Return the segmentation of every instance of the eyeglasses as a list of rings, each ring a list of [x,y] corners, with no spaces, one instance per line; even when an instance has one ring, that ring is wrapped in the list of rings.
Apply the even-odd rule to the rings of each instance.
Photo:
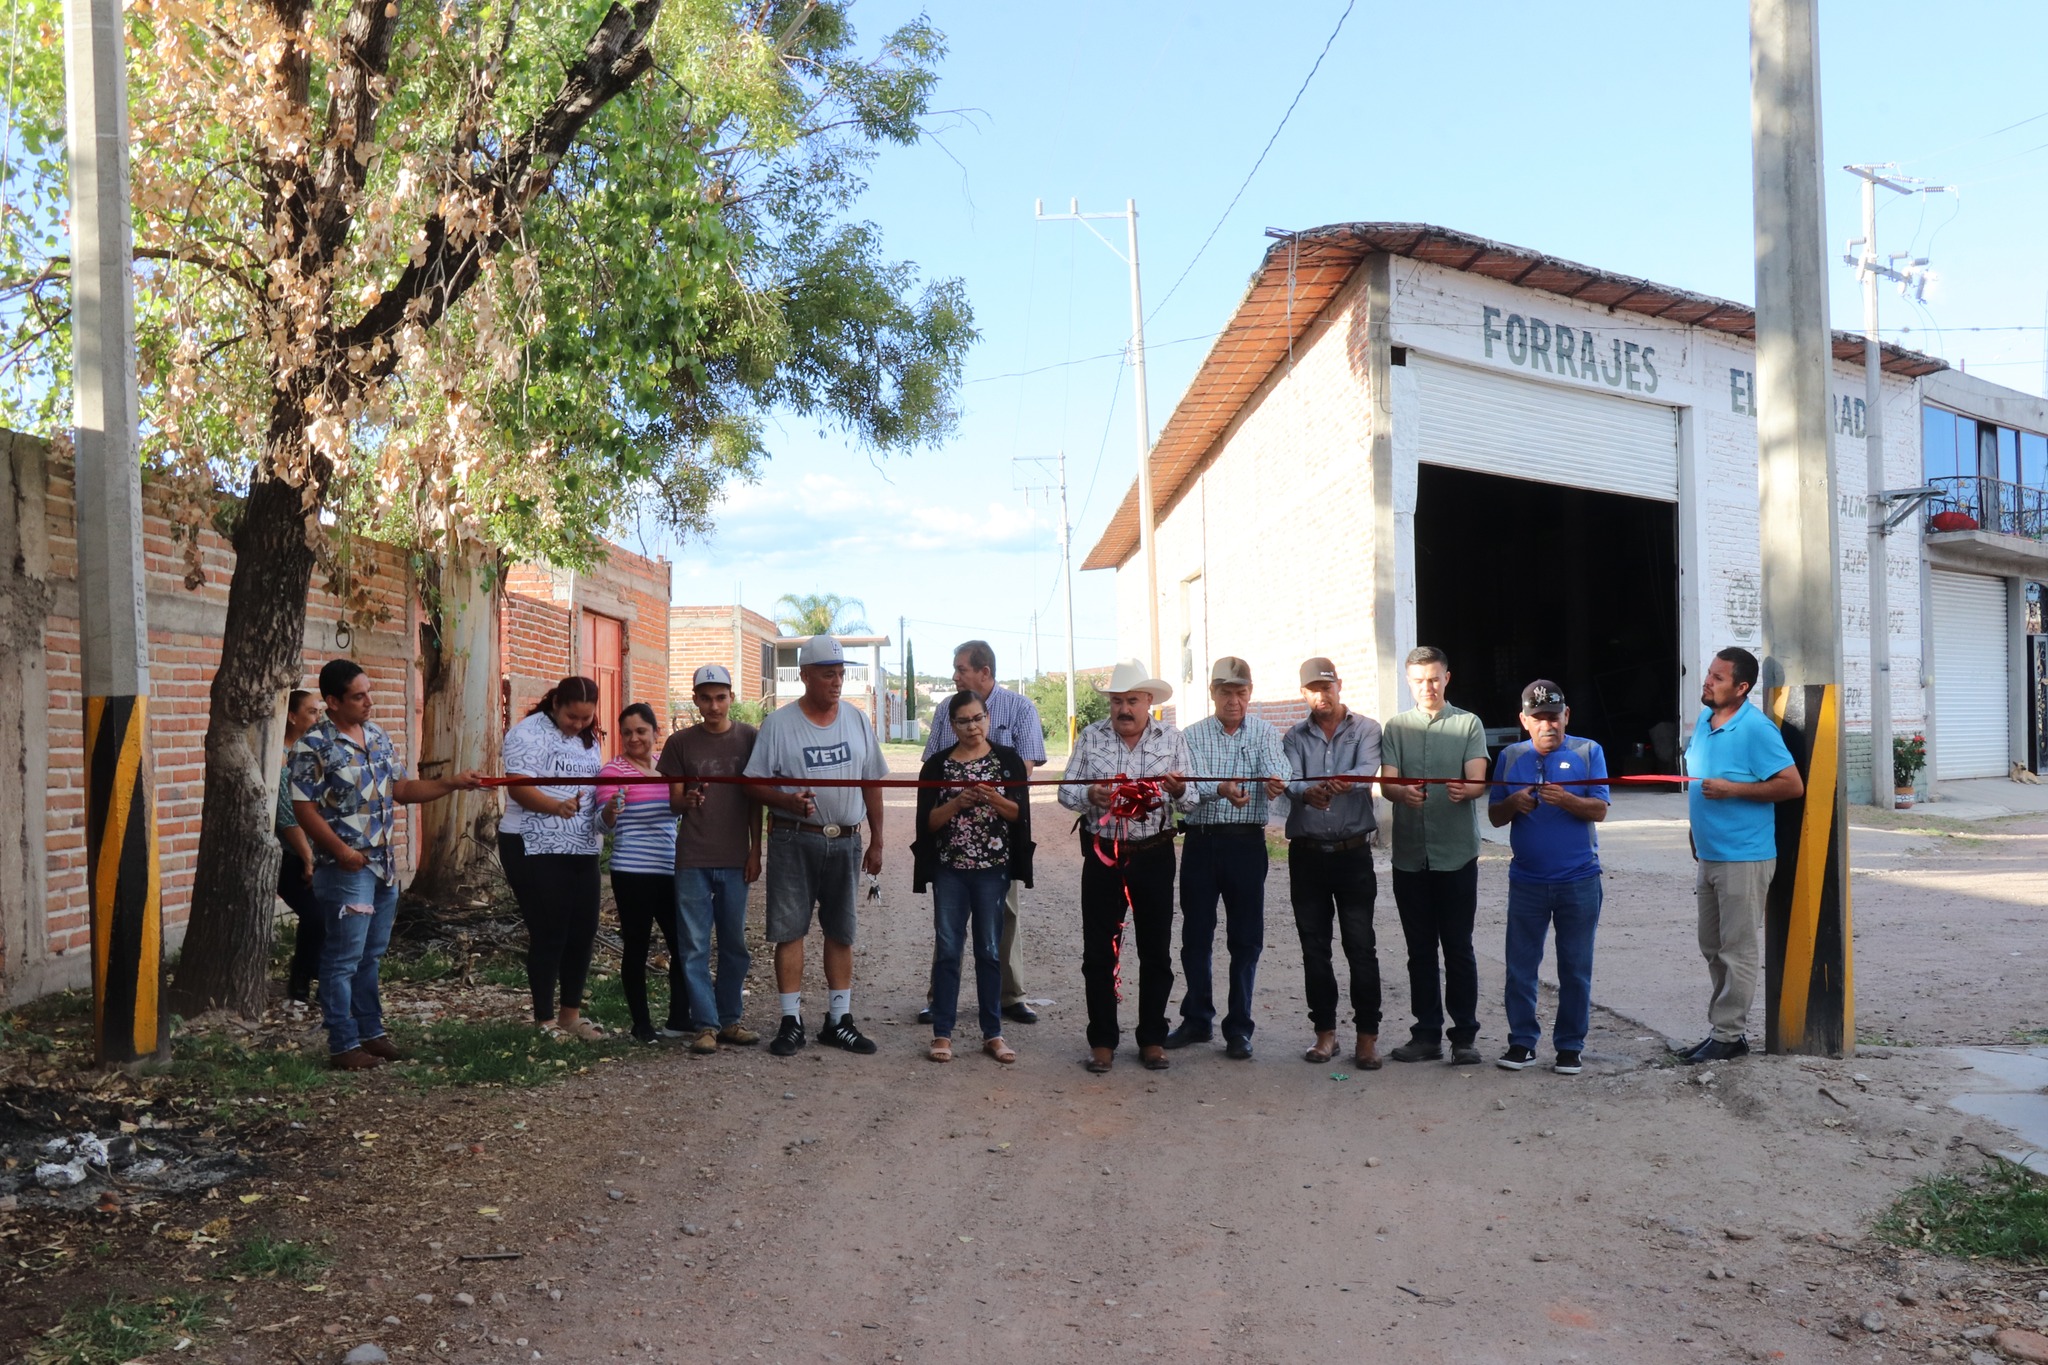
[[[989,720],[986,712],[963,716],[957,715],[953,717],[953,723],[956,728],[962,725],[984,724]]]

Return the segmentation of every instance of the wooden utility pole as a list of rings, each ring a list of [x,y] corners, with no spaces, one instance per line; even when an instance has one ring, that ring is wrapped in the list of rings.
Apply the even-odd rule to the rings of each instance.
[[[96,1059],[103,1064],[128,1061],[163,1050],[162,933],[152,766],[147,738],[149,678],[141,497],[123,7],[118,0],[66,0],[64,27],[72,250],[76,523],[86,799],[87,873],[92,937]]]
[[[1777,806],[1778,858],[1766,910],[1766,1050],[1839,1055],[1854,1049],[1846,785],[1842,771],[1840,553],[1830,439],[1832,344],[1828,307],[1815,0],[1751,0],[1752,123],[1757,306],[1756,351],[1761,517],[1763,679],[1767,703],[1805,779],[1805,797]]]

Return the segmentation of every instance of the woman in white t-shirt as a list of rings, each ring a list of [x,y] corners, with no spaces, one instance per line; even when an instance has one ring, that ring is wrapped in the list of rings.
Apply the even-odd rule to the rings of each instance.
[[[587,788],[579,785],[506,787],[508,802],[497,837],[500,860],[529,932],[527,967],[535,1020],[544,1032],[596,1041],[606,1036],[599,1026],[581,1017],[584,989],[599,920],[601,836]],[[595,778],[603,763],[596,732],[597,682],[586,677],[569,677],[547,691],[531,711],[506,733],[502,757],[507,775],[543,778]]]

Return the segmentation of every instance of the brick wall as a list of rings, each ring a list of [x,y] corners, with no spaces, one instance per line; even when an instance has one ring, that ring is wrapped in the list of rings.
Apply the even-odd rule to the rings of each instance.
[[[500,640],[504,671],[505,724],[524,716],[543,693],[561,679],[586,671],[578,642],[578,617],[588,611],[624,622],[624,702],[645,701],[663,716],[668,708],[670,661],[669,617],[670,565],[612,544],[599,564],[580,571],[518,564],[507,571],[500,610]],[[610,729],[616,718],[604,717],[601,722]]]
[[[754,699],[762,696],[761,645],[781,634],[774,622],[757,612],[739,607],[741,640],[736,661],[735,654],[732,605],[683,605],[669,608],[670,670],[668,690],[671,712],[679,715],[688,707],[694,670],[707,663],[719,663],[734,671],[735,690],[740,699]]]
[[[234,558],[231,547],[210,529],[201,532],[200,559],[207,581],[195,591],[184,587],[186,563],[155,490],[145,485],[144,551],[146,556],[151,671],[148,740],[154,765],[163,917],[168,941],[181,941],[189,913],[199,831],[210,685],[219,662],[220,634]],[[85,869],[83,737],[73,484],[69,463],[45,457],[41,490],[25,490],[17,477],[15,495],[35,492],[47,554],[51,609],[43,624],[42,649],[47,688],[47,777],[39,801],[27,802],[27,818],[41,818],[46,880],[42,922],[28,924],[28,943],[0,945],[0,989],[19,985],[31,967],[52,986],[85,980],[90,931]],[[409,754],[418,693],[414,653],[414,594],[405,555],[390,547],[358,541],[357,555],[384,621],[356,634],[347,651],[335,646],[340,607],[316,580],[308,611],[303,685],[309,687],[322,662],[345,653],[363,663],[375,686],[375,719],[390,733],[401,754]],[[401,867],[408,875],[413,864],[410,814],[402,812],[397,832]],[[15,438],[18,475],[32,458],[25,438]]]

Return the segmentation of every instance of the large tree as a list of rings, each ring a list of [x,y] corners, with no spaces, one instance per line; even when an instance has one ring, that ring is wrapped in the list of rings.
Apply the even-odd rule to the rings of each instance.
[[[368,600],[347,550],[349,530],[395,537],[421,551],[431,592],[425,654],[431,682],[460,674],[436,654],[463,633],[450,625],[503,552],[573,564],[591,557],[605,528],[648,499],[683,533],[704,529],[723,483],[757,467],[765,414],[778,410],[845,427],[857,441],[886,451],[944,436],[972,323],[956,282],[921,285],[911,267],[885,260],[874,228],[851,218],[862,163],[878,145],[920,137],[942,41],[920,21],[861,54],[841,6],[809,0],[483,0],[136,0],[129,10],[138,302],[147,463],[187,526],[220,525],[236,547],[221,663],[212,686],[199,869],[175,1003],[261,1008],[277,852],[268,830],[280,694],[302,670],[306,600],[316,568],[351,602]],[[22,0],[9,39],[19,76],[13,126],[27,158],[10,178],[27,186],[0,223],[0,317],[12,331],[2,363],[31,378],[0,389],[0,421],[57,430],[68,411],[68,264],[61,255],[61,105],[54,0]]]

